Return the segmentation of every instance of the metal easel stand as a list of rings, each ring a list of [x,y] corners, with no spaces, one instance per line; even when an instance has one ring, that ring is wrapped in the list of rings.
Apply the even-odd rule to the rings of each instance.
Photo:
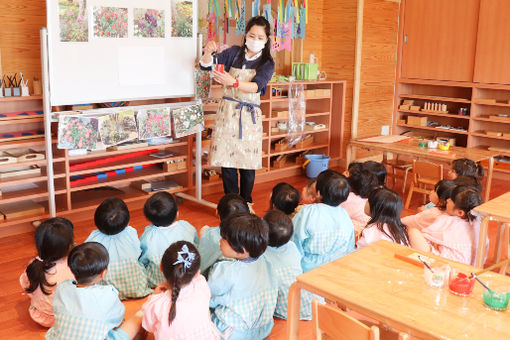
[[[47,28],[43,27],[40,30],[41,53],[42,69],[43,111],[44,113],[45,147],[47,164],[47,174],[48,204],[50,217],[56,217],[55,193],[54,177],[51,128],[51,121],[52,117],[50,96],[49,77],[48,50],[48,33]]]

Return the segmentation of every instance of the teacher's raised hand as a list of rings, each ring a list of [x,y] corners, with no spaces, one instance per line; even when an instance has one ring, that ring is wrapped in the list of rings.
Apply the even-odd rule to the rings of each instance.
[[[215,80],[219,83],[226,86],[231,86],[235,83],[236,79],[226,72],[220,72],[213,70],[212,73]]]

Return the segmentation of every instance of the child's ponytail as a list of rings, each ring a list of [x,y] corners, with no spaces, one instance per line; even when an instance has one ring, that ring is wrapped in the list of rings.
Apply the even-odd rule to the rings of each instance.
[[[471,221],[475,220],[477,218],[471,211],[482,203],[482,199],[480,193],[476,190],[472,188],[463,186],[457,186],[452,192],[451,198],[455,205],[455,208],[464,211],[466,220]]]
[[[33,293],[39,286],[44,294],[49,295],[52,293],[47,291],[46,287],[50,287],[55,286],[47,282],[46,273],[54,266],[56,261],[67,256],[74,241],[73,226],[68,219],[56,217],[58,218],[51,218],[45,221],[36,229],[34,237],[38,255],[26,268],[26,274],[29,281],[29,286],[24,290],[28,293]]]
[[[476,164],[476,168],[477,178],[480,180],[482,180],[485,174],[484,175],[484,171],[483,167],[480,162],[477,162]]]
[[[165,252],[162,258],[161,263],[162,270],[167,281],[171,288],[171,299],[172,303],[169,314],[169,325],[176,318],[176,305],[180,292],[181,288],[190,283],[200,268],[200,256],[196,247],[192,243],[185,241],[179,241],[170,245]]]

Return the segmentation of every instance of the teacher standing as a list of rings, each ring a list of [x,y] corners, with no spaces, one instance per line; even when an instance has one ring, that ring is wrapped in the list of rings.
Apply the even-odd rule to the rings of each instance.
[[[262,113],[260,107],[260,96],[265,94],[267,84],[271,78],[274,70],[274,62],[270,53],[270,24],[262,15],[251,18],[247,24],[242,46],[234,46],[214,56],[215,63],[224,65],[225,73],[212,71],[215,80],[224,86],[223,97],[219,104],[214,127],[209,157],[209,163],[213,166],[221,166],[224,192],[239,194],[249,203],[253,202],[251,196],[255,179],[255,170],[262,168]],[[218,49],[215,41],[209,41],[206,46],[200,62],[202,69],[210,70],[213,63],[212,54]],[[240,175],[240,191],[238,183],[238,171]]]

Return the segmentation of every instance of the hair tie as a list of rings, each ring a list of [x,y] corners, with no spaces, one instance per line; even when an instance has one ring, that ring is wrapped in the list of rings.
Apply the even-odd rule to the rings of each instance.
[[[43,262],[45,261],[38,256],[36,256],[35,259],[41,262]]]
[[[192,264],[195,257],[195,253],[190,252],[186,244],[184,244],[181,249],[181,251],[177,252],[177,261],[173,263],[173,265],[183,263],[185,268],[188,269],[190,268]],[[187,255],[186,259],[185,257],[184,259],[183,255]]]

